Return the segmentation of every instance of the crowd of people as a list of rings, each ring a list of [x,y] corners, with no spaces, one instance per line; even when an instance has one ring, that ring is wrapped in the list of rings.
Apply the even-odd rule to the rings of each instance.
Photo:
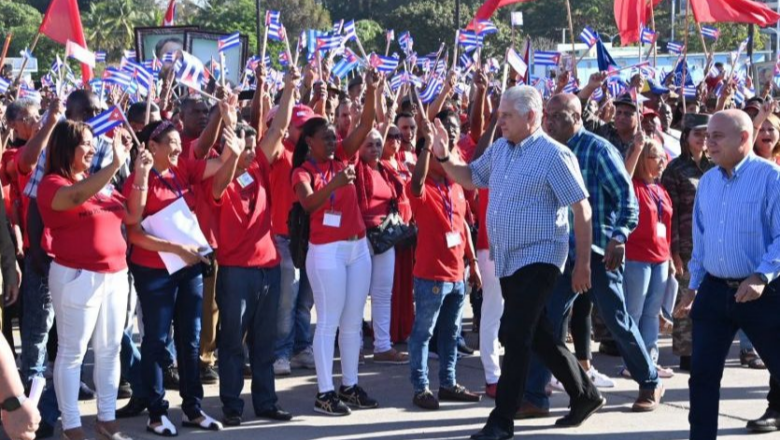
[[[564,93],[570,74],[562,74],[549,97],[511,75],[504,91],[478,66],[468,90],[457,89],[455,73],[449,74],[438,97],[426,106],[408,84],[388,94],[388,79],[371,67],[342,86],[331,80],[328,63],[310,63],[302,70],[290,66],[278,91],[268,80],[265,66],[257,65],[254,95],[240,100],[237,91],[211,83],[212,101],[173,87],[163,70],[162,98],[128,104],[127,95],[109,94],[109,104],[124,109],[128,125],[98,136],[87,122],[107,108],[97,91],[79,88],[65,96],[43,89],[41,101],[25,98],[4,101],[0,258],[5,298],[0,391],[4,428],[13,440],[51,437],[60,417],[65,440],[92,438],[83,427],[78,402],[94,393],[82,381],[84,356],[92,346],[97,413],[96,436],[111,440],[130,440],[115,420],[149,413],[145,429],[156,436],[175,437],[180,429],[170,420],[166,388],[180,391],[184,428],[212,431],[241,425],[245,416],[242,388],[248,378],[254,415],[283,422],[294,417],[279,404],[274,379],[300,367],[317,371],[312,410],[332,417],[381,406],[381,400],[360,385],[359,367],[368,353],[377,364],[409,364],[412,405],[435,411],[445,401],[476,402],[487,395],[496,405],[476,440],[512,439],[515,420],[548,416],[552,388],[568,393],[571,411],[554,424],[577,427],[607,403],[598,388],[615,387],[615,381],[592,366],[592,333],[602,353],[621,356],[625,366],[620,375],[635,381],[639,390],[632,411],[649,413],[659,407],[672,369],[659,364],[659,335],[672,333],[680,370],[690,371],[691,439],[716,438],[720,379],[730,344],[739,331],[742,364],[780,374],[780,143],[780,112],[772,98],[752,98],[739,110],[732,100],[735,90],[724,68],[684,105],[673,90],[653,78],[633,77],[630,93],[593,100],[595,90],[606,89],[607,72],[594,73],[577,94]],[[486,389],[469,390],[457,381],[458,352],[470,352],[463,339],[463,312],[468,298],[473,308]],[[179,205],[191,213],[210,248],[154,236],[145,221]],[[780,427],[780,384],[772,379],[767,412],[747,427],[765,432]],[[222,415],[210,415],[202,410],[203,384],[219,384]],[[23,397],[33,381],[50,370],[52,380],[36,408]],[[430,389],[428,359],[438,356],[439,390]],[[21,346],[14,346],[12,319],[18,318]],[[332,371],[337,349],[342,367],[338,384]],[[708,97],[720,83],[726,87],[719,100]],[[16,380],[15,348],[20,352],[20,380]],[[371,324],[362,321],[369,294]],[[183,268],[170,271],[169,260],[181,261]],[[117,397],[131,399],[117,410]],[[374,347],[363,347],[370,334]]]

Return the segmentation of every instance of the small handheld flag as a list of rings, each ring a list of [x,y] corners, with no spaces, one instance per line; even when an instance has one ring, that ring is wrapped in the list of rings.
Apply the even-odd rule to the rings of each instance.
[[[111,108],[87,121],[86,122],[92,129],[94,136],[100,136],[121,125],[124,121],[124,116],[121,111],[117,106],[112,106]]]
[[[684,49],[684,45],[676,42],[671,41],[667,43],[667,50],[671,53],[677,55],[683,54],[682,53]]]
[[[355,22],[353,19],[345,24],[343,28],[344,36],[344,40],[345,42],[353,40],[357,40],[357,36]]]
[[[524,77],[526,73],[528,66],[522,58],[513,48],[508,48],[506,56],[506,61],[519,76]]]
[[[236,48],[240,46],[240,34],[241,33],[238,32],[222,37],[218,39],[218,52],[224,52],[229,49],[236,47]]]
[[[589,48],[593,46],[599,39],[599,38],[595,30],[594,30],[588,25],[581,33],[579,37],[586,44],[587,44]]]
[[[107,62],[106,61],[106,52],[104,51],[97,51],[95,54],[96,62],[103,63]]]
[[[537,65],[552,66],[556,66],[559,64],[561,55],[559,52],[547,51],[534,51],[534,63]]]
[[[280,24],[280,11],[267,10],[266,13],[265,22],[265,26],[267,27],[273,24]]]
[[[717,28],[709,26],[702,26],[701,28],[701,32],[703,36],[713,39],[717,40],[720,36],[720,32]]]
[[[648,28],[642,28],[640,38],[641,42],[645,44],[652,44],[656,41],[657,35],[654,31]]]

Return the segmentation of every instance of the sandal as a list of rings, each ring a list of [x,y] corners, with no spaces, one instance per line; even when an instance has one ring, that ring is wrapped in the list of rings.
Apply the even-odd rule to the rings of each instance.
[[[220,431],[224,428],[222,424],[201,411],[200,413],[203,418],[200,422],[190,421],[192,420],[186,420],[182,422],[182,425],[186,427],[197,428],[210,431]]]
[[[168,418],[166,415],[161,416],[160,425],[152,428],[152,420],[148,420],[146,430],[156,435],[164,437],[174,437],[178,435],[176,428]]]

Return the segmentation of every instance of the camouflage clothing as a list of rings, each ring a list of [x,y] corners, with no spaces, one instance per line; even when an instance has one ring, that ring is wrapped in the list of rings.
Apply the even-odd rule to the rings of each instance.
[[[693,210],[696,192],[700,179],[705,172],[714,166],[705,155],[698,165],[688,154],[684,154],[671,161],[663,175],[662,182],[672,201],[674,215],[672,220],[671,241],[671,253],[691,255],[693,248],[692,228]]]
[[[692,352],[692,321],[689,316],[681,319],[677,318],[673,318],[673,331],[672,336],[673,346],[672,346],[674,355],[679,356],[691,356]],[[681,277],[679,274],[676,276],[679,283],[679,289],[677,298],[677,302],[679,303],[690,281],[690,275],[686,269],[685,273]],[[690,254],[680,255],[686,268],[690,258]]]
[[[586,102],[582,102],[582,117],[584,128],[593,133],[604,138],[617,148],[623,158],[625,158],[628,151],[633,142],[633,137],[626,142],[621,139],[613,122],[607,123],[601,120],[598,115]]]

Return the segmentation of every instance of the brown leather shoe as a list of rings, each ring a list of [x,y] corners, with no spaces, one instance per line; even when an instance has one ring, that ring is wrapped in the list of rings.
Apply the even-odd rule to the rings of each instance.
[[[632,407],[632,412],[651,412],[657,409],[665,392],[663,385],[661,385],[654,390],[640,389],[639,394],[637,399]]]
[[[549,409],[540,408],[528,402],[524,401],[513,418],[517,420],[522,419],[526,419],[547,417],[551,414]]]
[[[470,391],[461,385],[456,384],[454,387],[450,388],[444,387],[440,387],[438,394],[439,401],[471,402],[479,402],[482,396]]]

